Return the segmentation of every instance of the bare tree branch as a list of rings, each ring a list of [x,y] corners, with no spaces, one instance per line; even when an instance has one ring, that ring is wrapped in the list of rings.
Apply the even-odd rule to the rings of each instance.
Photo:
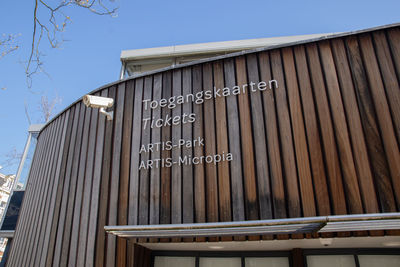
[[[25,71],[28,87],[31,88],[32,78],[33,74],[44,72],[42,57],[45,55],[40,50],[42,38],[45,37],[52,48],[59,48],[64,40],[63,40],[60,33],[64,32],[67,25],[71,20],[70,16],[66,15],[63,11],[70,6],[75,6],[86,9],[91,13],[99,15],[108,15],[112,16],[116,15],[117,8],[113,7],[113,0],[108,0],[105,2],[102,0],[63,0],[56,5],[50,4],[49,1],[43,0],[35,0],[35,5],[33,15],[33,31],[30,55],[26,64]]]
[[[41,114],[41,117],[44,122],[47,123],[53,114],[55,110],[55,108],[61,101],[61,99],[57,96],[50,101],[49,100],[46,94],[41,97],[41,101],[38,110]]]
[[[2,163],[1,164],[2,167],[11,167],[17,165],[21,160],[23,153],[19,152],[14,146],[9,152],[4,155],[4,159]]]
[[[19,35],[7,34],[9,35],[3,34],[0,39],[0,59],[1,59],[7,55],[18,49],[20,47],[16,44],[16,40]]]

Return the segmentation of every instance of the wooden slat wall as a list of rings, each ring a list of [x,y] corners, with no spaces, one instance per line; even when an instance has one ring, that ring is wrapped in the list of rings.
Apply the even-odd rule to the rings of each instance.
[[[238,56],[175,69],[125,81],[98,91],[97,95],[112,97],[115,101],[113,121],[108,121],[94,109],[87,108],[79,101],[45,127],[40,134],[9,260],[8,266],[149,266],[136,255],[148,252],[135,245],[135,240],[124,240],[104,233],[103,226],[110,225],[159,224],[233,221],[344,214],[400,211],[400,27],[388,29]],[[246,93],[233,96],[212,98],[202,104],[186,103],[175,108],[145,109],[142,100],[167,98],[218,88],[231,88],[248,84]],[[233,161],[228,162],[180,165],[139,170],[139,164],[150,159],[188,157],[229,153],[233,154]],[[143,119],[180,115],[196,113],[196,122],[143,129]],[[185,140],[204,139],[204,146],[186,147],[139,153],[141,145],[172,140],[175,145],[181,137]],[[252,92],[249,83],[276,80],[279,87]],[[232,237],[215,238],[173,239],[178,242],[232,240]],[[235,237],[235,240],[273,239],[275,237]],[[141,242],[169,242],[172,240],[142,239]],[[372,232],[371,235],[382,235],[384,232]],[[353,233],[343,233],[338,236],[348,236]],[[276,236],[280,239],[290,236]],[[298,235],[291,238],[304,238]]]

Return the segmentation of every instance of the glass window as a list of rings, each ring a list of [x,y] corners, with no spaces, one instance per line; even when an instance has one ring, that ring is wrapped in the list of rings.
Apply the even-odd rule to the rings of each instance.
[[[181,257],[163,256],[155,256],[154,261],[154,267],[195,267],[195,257]]]
[[[250,258],[245,258],[245,267],[289,267],[289,262],[288,258],[284,257],[262,257],[258,258],[248,257]]]
[[[241,258],[228,258],[230,257],[223,258],[205,257],[201,257],[199,260],[199,267],[241,267]]]
[[[20,163],[24,165],[22,165],[22,169],[20,174],[18,178],[17,184],[15,188],[17,189],[21,189],[25,188],[28,176],[29,176],[29,172],[37,142],[38,133],[31,133],[32,137],[31,140],[25,161]]]
[[[328,267],[356,267],[356,265],[355,260],[353,255],[319,255],[317,256],[307,256],[307,266],[310,267],[321,267],[319,266]]]
[[[24,192],[25,191],[14,191],[12,195],[11,196],[8,208],[1,227],[1,230],[15,230],[18,218],[21,205],[23,200]]]
[[[400,256],[396,255],[359,255],[358,257],[360,265],[360,267],[396,267],[400,266]]]

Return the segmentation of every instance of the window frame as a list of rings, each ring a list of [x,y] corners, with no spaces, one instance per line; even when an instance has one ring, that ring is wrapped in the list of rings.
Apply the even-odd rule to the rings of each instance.
[[[156,256],[181,257],[195,257],[195,267],[199,267],[199,262],[201,257],[222,258],[241,258],[241,267],[245,267],[245,258],[256,257],[254,258],[264,257],[262,258],[275,257],[287,257],[290,267],[293,266],[292,255],[291,251],[165,251],[167,250],[160,251],[156,250],[151,252],[151,267],[154,267],[154,260]]]
[[[361,267],[359,261],[358,256],[363,255],[393,255],[397,256],[400,255],[400,248],[361,248],[357,249],[351,248],[340,248],[338,249],[307,249],[303,250],[304,267],[308,267],[307,256],[322,256],[327,255],[325,256],[344,255],[353,255],[355,262],[355,267]]]

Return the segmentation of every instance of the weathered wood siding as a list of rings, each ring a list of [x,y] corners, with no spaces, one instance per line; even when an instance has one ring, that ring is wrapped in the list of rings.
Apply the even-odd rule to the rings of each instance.
[[[133,266],[141,266],[132,254],[148,253],[135,247],[133,239],[129,241],[105,234],[103,227],[109,225],[159,224],[234,221],[327,215],[393,212],[400,210],[400,29],[398,26],[380,30],[326,40],[250,53],[177,68],[120,82],[97,91],[97,95],[115,98],[113,121],[108,121],[94,109],[89,109],[79,101],[62,113],[44,128],[39,137],[8,266]],[[251,92],[249,86],[245,94],[212,98],[201,104],[185,103],[172,109],[167,108],[145,109],[142,99],[158,100],[180,95],[195,94],[204,90],[237,86],[276,79],[278,88]],[[170,167],[138,168],[146,160],[198,156],[231,153],[234,160],[200,164],[174,164]],[[204,145],[139,153],[141,146],[162,141],[192,140],[204,137]],[[194,122],[161,127],[144,127],[144,118],[158,119],[196,113]],[[178,242],[232,240],[225,238],[174,239]],[[271,239],[275,237],[235,237],[235,240]],[[369,233],[341,233],[340,236],[365,235]],[[169,242],[169,240],[144,240],[140,242]],[[383,235],[385,232],[372,232],[371,235]]]

